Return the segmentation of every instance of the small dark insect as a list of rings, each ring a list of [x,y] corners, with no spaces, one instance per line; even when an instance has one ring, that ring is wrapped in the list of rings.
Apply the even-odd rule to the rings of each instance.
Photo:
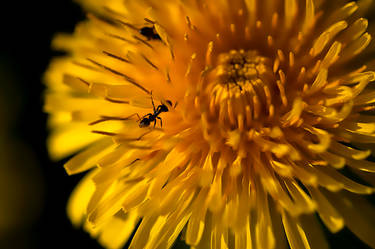
[[[141,28],[139,31],[139,33],[145,37],[149,40],[161,40],[161,38],[157,32],[156,31],[154,27],[146,27],[148,26]]]
[[[231,82],[229,83],[227,83],[227,89],[229,92],[229,84],[232,83],[239,88],[239,89],[242,93],[242,88],[235,78],[232,77],[230,78]]]
[[[153,123],[154,121],[154,126],[155,128],[157,119],[161,121],[160,122],[161,128],[162,126],[162,119],[159,117],[157,116],[159,115],[163,112],[168,112],[169,110],[167,106],[167,104],[172,107],[172,103],[170,100],[166,100],[166,104],[159,104],[156,109],[154,103],[152,96],[152,92],[151,95],[151,99],[153,107],[153,113],[149,113],[145,115],[140,119],[139,126],[141,128],[148,127],[152,121]]]

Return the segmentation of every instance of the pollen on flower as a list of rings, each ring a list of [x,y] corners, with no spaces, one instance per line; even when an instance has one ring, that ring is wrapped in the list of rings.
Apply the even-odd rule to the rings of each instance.
[[[229,53],[220,54],[218,57],[218,63],[216,75],[218,79],[220,84],[227,85],[233,87],[233,85],[237,86],[241,92],[244,86],[249,84],[253,84],[252,80],[260,79],[258,78],[268,71],[268,67],[267,69],[265,63],[266,58],[257,55],[257,51],[247,51],[241,50],[237,51],[232,49]]]
[[[80,0],[88,13],[88,19],[80,24],[73,35],[58,35],[53,43],[54,47],[69,52],[66,57],[55,59],[46,74],[47,90],[45,108],[50,114],[49,123],[52,129],[49,142],[51,157],[60,158],[81,150],[64,165],[69,175],[91,170],[73,194],[68,206],[68,213],[74,224],[84,223],[84,227],[107,248],[121,248],[134,232],[129,248],[170,248],[179,235],[193,248],[245,248],[272,249],[278,246],[296,248],[328,248],[320,227],[319,220],[333,233],[346,226],[364,242],[375,248],[373,208],[360,196],[374,193],[375,182],[375,163],[366,159],[373,153],[375,138],[374,116],[375,92],[369,83],[375,81],[374,63],[369,56],[375,49],[370,43],[371,36],[367,31],[369,23],[363,16],[372,4],[368,0],[346,3],[325,0],[285,1],[232,0],[179,1],[133,0],[109,0],[99,4],[93,0]]]

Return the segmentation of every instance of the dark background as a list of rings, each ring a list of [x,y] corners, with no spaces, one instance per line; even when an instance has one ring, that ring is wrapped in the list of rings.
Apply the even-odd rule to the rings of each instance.
[[[0,67],[0,138],[2,154],[0,152],[0,186],[3,190],[0,194],[0,249],[53,248],[102,248],[82,230],[73,228],[66,215],[66,203],[70,194],[82,175],[67,176],[62,166],[64,162],[53,162],[49,160],[45,145],[46,136],[48,132],[46,128],[46,115],[42,111],[44,86],[41,82],[42,76],[51,58],[59,54],[51,50],[50,45],[51,39],[56,32],[72,32],[76,23],[85,17],[79,6],[69,0],[53,0],[51,1],[14,1],[1,6]],[[326,234],[332,248],[368,248],[345,228],[344,230],[336,234]],[[2,212],[1,206],[14,204],[7,212]],[[10,223],[6,224],[1,217],[9,217]],[[8,193],[8,197],[3,200],[1,194]],[[1,223],[5,224],[1,230]]]

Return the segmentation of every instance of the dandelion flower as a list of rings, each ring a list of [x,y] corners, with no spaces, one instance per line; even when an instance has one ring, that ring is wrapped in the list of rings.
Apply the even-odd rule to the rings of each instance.
[[[373,194],[375,163],[369,160],[375,141],[375,90],[370,84],[375,78],[369,54],[374,48],[369,46],[371,35],[367,32],[368,22],[364,17],[371,4],[370,0],[353,2],[314,0],[299,1],[295,0],[207,0],[203,1],[151,0],[80,0],[87,13],[87,19],[78,25],[73,35],[59,34],[52,43],[54,47],[67,53],[65,57],[54,59],[45,76],[48,86],[44,109],[50,113],[49,124],[52,129],[48,142],[51,157],[58,159],[80,151],[64,165],[69,175],[89,171],[72,195],[68,205],[68,214],[75,225],[82,225],[107,248],[119,248],[129,241],[131,248],[170,248],[179,235],[192,248],[259,248],[328,248],[320,222],[335,234],[345,226],[366,243],[375,249],[375,228],[374,209],[363,196]]]

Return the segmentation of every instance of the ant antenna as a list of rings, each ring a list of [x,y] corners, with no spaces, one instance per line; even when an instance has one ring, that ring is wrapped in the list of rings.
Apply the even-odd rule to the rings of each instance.
[[[150,96],[151,94],[151,99],[153,107],[153,108],[154,113],[156,109],[155,108],[155,107],[152,94],[152,90],[151,89]]]

